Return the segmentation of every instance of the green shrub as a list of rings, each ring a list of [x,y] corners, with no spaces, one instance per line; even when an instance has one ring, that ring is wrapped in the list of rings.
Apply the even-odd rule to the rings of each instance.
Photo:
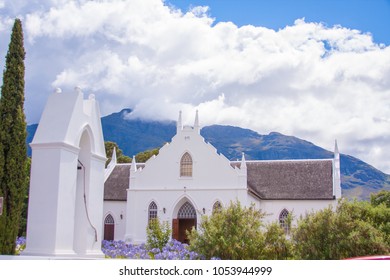
[[[287,237],[284,230],[277,221],[267,225],[266,230],[264,234],[265,238],[264,243],[263,255],[262,258],[269,260],[280,260],[289,259],[293,258],[293,249],[291,241]]]
[[[380,192],[374,193],[370,195],[370,201],[373,206],[377,206],[381,204],[387,205],[385,206],[389,208],[390,208],[390,191],[382,190]]]
[[[300,259],[314,259],[318,260],[335,259],[343,259],[347,258],[367,255],[386,254],[390,252],[390,248],[387,242],[388,238],[386,232],[389,222],[388,218],[389,212],[382,206],[382,208],[374,207],[366,202],[349,202],[342,199],[334,212],[331,206],[315,213],[311,213],[300,219],[297,226],[292,235],[295,248],[296,257]]]
[[[190,245],[191,250],[195,251],[202,255],[207,259],[215,257],[228,260],[273,259],[282,258],[291,255],[291,246],[287,240],[282,229],[276,224],[268,225],[267,230],[262,221],[265,215],[261,210],[256,210],[253,204],[250,208],[244,207],[238,201],[234,203],[232,201],[229,206],[216,211],[210,216],[203,216],[200,226],[198,230],[193,230],[189,233]]]
[[[171,230],[169,225],[168,222],[166,222],[160,223],[159,219],[155,218],[150,220],[146,230],[147,232],[147,240],[146,245],[147,249],[150,249],[157,248],[161,250],[167,244],[170,239],[171,234]]]

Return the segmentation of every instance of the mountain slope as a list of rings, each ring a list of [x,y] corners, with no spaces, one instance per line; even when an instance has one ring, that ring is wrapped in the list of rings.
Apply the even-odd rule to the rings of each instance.
[[[333,158],[333,153],[304,140],[292,136],[288,136],[275,132],[265,135],[261,135],[254,131],[232,126],[213,125],[202,128],[201,135],[230,160],[240,159],[243,151],[247,159],[271,160],[280,159],[312,159]],[[170,141],[176,132],[176,122],[141,121],[137,119],[127,120],[123,118],[124,114],[131,112],[131,109],[125,109],[120,112],[102,117],[103,132],[105,141],[113,141],[117,143],[125,155],[131,156],[143,151],[159,147]],[[341,176],[343,195],[350,198],[368,199],[371,192],[376,192],[382,189],[390,190],[390,176],[360,160],[351,156],[341,154]],[[38,125],[28,125],[28,136],[27,143],[31,142]]]
[[[116,142],[123,151],[124,154],[131,157],[139,152],[163,146],[167,142],[169,142],[176,132],[176,122],[165,122],[134,120],[127,120],[123,119],[123,115],[132,111],[129,109],[125,109],[120,112],[112,114],[102,118],[103,133],[105,141],[111,141]]]
[[[261,135],[253,131],[236,127],[213,125],[202,129],[202,134],[206,140],[212,144],[223,154],[230,159],[233,160],[241,157],[241,152],[245,152],[246,158],[251,159],[269,160],[278,159],[314,159],[333,158],[333,153],[317,146],[309,142],[292,136],[288,136],[273,132],[267,135]],[[343,195],[351,198],[355,197],[359,199],[369,199],[370,193],[385,189],[390,190],[390,176],[384,173],[370,165],[352,156],[341,154],[340,158],[341,178]]]

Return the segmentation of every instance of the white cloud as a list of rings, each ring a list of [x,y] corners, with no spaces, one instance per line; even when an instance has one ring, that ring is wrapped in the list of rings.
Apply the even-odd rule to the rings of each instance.
[[[214,24],[214,19],[209,16],[207,7],[195,7],[186,13],[166,5],[160,0],[134,0],[130,1],[107,0],[103,1],[44,1],[33,9],[23,6],[14,9],[23,14],[27,54],[27,70],[34,79],[26,84],[36,85],[37,72],[42,78],[40,82],[49,95],[48,87],[61,87],[71,89],[78,84],[87,92],[94,92],[100,102],[104,114],[127,107],[135,108],[131,117],[141,117],[151,119],[176,119],[179,109],[192,122],[195,109],[199,109],[201,122],[205,125],[216,123],[238,125],[264,133],[275,131],[303,138],[331,150],[334,139],[338,138],[340,150],[365,160],[385,171],[390,172],[388,161],[390,148],[389,137],[389,123],[390,115],[389,105],[390,87],[390,47],[375,44],[370,34],[366,34],[340,26],[328,27],[320,23],[307,22],[303,19],[297,19],[294,24],[277,31],[251,25],[239,27],[231,22],[221,22]],[[43,103],[45,98],[40,96],[39,101]],[[3,25],[6,17],[0,17]],[[44,106],[30,106],[36,108]]]

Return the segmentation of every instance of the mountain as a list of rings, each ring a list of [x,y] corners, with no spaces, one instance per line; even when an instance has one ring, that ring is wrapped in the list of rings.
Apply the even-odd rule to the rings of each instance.
[[[271,160],[282,159],[312,159],[333,158],[333,153],[304,140],[292,136],[288,136],[275,132],[265,135],[261,135],[254,131],[232,126],[213,125],[202,128],[201,135],[221,153],[231,160],[240,159],[243,151],[247,159]],[[105,141],[113,141],[117,143],[125,155],[132,156],[142,151],[163,146],[166,142],[170,142],[176,131],[176,123],[172,121],[168,122],[150,121],[135,119],[123,119],[124,114],[130,113],[131,109],[126,109],[101,118]],[[369,194],[383,189],[390,190],[390,175],[385,174],[372,166],[352,156],[341,154],[340,159],[341,163],[341,176],[343,196],[360,199],[369,199]],[[31,143],[38,124],[34,124],[27,127],[28,135],[27,142]],[[29,147],[29,156],[31,151]]]
[[[334,154],[307,141],[291,136],[287,136],[276,132],[272,132],[267,135],[262,135],[250,130],[237,127],[213,125],[203,128],[201,133],[203,137],[217,148],[217,150],[232,160],[240,158],[242,152],[244,152],[247,159],[271,160],[278,159],[315,159],[332,158]],[[340,154],[341,180],[343,195],[347,197],[368,200],[371,192],[376,192],[382,189],[390,190],[390,176],[384,173],[370,165],[352,156]]]
[[[176,134],[176,123],[171,121],[169,122],[147,121],[139,120],[124,120],[123,116],[132,111],[129,109],[125,109],[120,112],[112,114],[102,118],[102,124],[105,141],[111,141],[116,142],[123,151],[124,154],[131,157],[139,152],[163,146],[166,142],[170,142],[171,138]]]

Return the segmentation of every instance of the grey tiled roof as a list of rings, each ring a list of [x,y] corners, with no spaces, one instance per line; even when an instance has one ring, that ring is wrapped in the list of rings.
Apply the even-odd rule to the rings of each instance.
[[[115,166],[112,172],[105,182],[104,187],[104,200],[108,200],[125,201],[127,200],[127,194],[126,190],[128,189],[129,185],[129,181],[130,169],[131,165],[127,164],[120,164]]]
[[[333,164],[332,160],[290,160],[286,161],[247,161],[247,179],[248,189],[262,199],[275,200],[302,200],[333,199],[333,176],[332,172]]]
[[[247,161],[247,183],[249,191],[253,193],[261,199],[268,200],[326,200],[333,199],[333,182],[332,169],[333,167],[332,160],[287,160],[285,161]],[[117,164],[114,169],[104,184],[104,200],[127,201],[127,190],[129,186],[130,164]],[[240,168],[241,162],[231,162],[231,165]],[[137,164],[137,167],[144,166],[144,164]]]

